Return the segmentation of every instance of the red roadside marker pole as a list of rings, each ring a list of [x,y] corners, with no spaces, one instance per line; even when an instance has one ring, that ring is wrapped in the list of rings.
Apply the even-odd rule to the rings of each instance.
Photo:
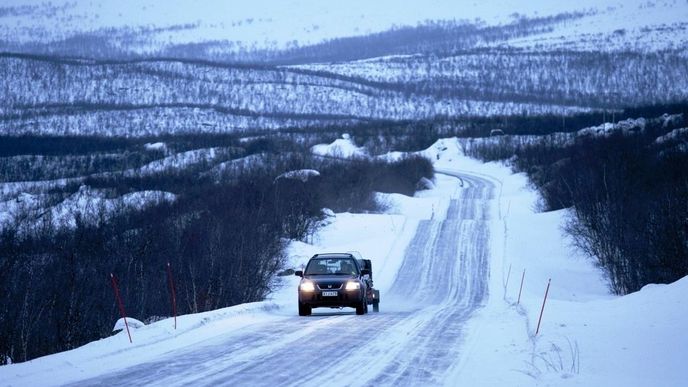
[[[524,279],[525,274],[525,270],[524,268],[522,275],[522,277],[519,292],[517,303],[518,305],[520,302],[520,301],[522,290]]]
[[[116,279],[112,273],[110,273],[111,280],[112,284],[115,294],[116,301],[117,301],[121,317],[123,318],[129,339],[130,343],[132,343],[132,340],[126,317],[124,306],[121,299]]]
[[[536,336],[539,332],[542,316],[544,311],[545,304],[547,299],[548,293],[550,287],[551,279],[549,279],[548,282],[545,295],[544,297],[542,306],[540,314],[536,331]]]
[[[171,267],[169,262],[167,262],[167,267],[168,281],[170,290],[172,305],[174,320],[174,329],[176,330],[177,325],[177,321],[176,316],[177,318],[176,301],[176,296],[173,278],[172,276]]]

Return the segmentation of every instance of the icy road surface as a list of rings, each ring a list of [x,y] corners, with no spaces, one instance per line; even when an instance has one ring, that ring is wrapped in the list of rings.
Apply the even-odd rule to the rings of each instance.
[[[314,385],[428,385],[451,384],[446,375],[450,366],[460,364],[465,351],[461,346],[465,338],[462,329],[475,310],[481,307],[487,298],[488,264],[488,228],[490,202],[495,188],[492,182],[474,175],[457,174],[456,187],[446,217],[421,221],[416,233],[407,249],[396,279],[387,293],[382,295],[381,312],[360,316],[334,309],[315,309],[312,317],[298,317],[295,309],[293,317],[253,325],[240,331],[218,336],[202,344],[176,350],[153,362],[144,363],[90,380],[82,381],[77,385],[231,385],[235,386]]]

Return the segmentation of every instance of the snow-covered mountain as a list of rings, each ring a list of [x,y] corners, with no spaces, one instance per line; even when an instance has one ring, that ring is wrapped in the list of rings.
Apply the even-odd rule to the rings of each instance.
[[[686,55],[688,3],[679,1],[630,1],[530,2],[508,1],[479,2],[439,0],[431,2],[363,1],[325,3],[318,1],[258,1],[245,3],[177,1],[173,2],[133,1],[49,2],[12,0],[0,9],[0,65],[9,80],[0,86],[0,133],[141,136],[165,133],[231,132],[396,121],[549,114],[564,116],[628,107],[681,102],[688,98],[688,62]]]
[[[316,44],[330,39],[367,35],[405,26],[414,26],[436,20],[460,21],[483,26],[505,25],[524,18],[541,18],[564,14],[576,14],[576,18],[524,38],[507,39],[499,43],[519,47],[548,47],[602,50],[629,49],[659,50],[685,47],[688,36],[688,3],[680,0],[609,0],[605,1],[583,0],[574,2],[498,0],[476,2],[472,0],[401,1],[396,0],[331,2],[312,0],[230,2],[218,0],[204,1],[187,0],[177,1],[96,0],[87,2],[63,0],[47,2],[40,0],[8,0],[0,10],[0,24],[5,42],[45,42],[83,38],[93,33],[109,33],[113,43],[140,52],[153,51],[165,46],[219,41],[229,43],[223,50],[268,48],[277,49]]]

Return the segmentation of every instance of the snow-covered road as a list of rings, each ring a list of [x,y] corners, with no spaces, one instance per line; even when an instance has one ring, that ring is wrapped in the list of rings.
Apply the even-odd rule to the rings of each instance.
[[[489,209],[494,189],[493,183],[478,176],[462,174],[456,184],[446,216],[421,221],[408,247],[396,278],[388,292],[382,295],[381,312],[358,316],[337,310],[316,309],[311,317],[288,317],[257,323],[239,330],[215,337],[200,345],[177,349],[152,362],[146,362],[112,373],[77,383],[83,385],[303,385],[335,384],[340,385],[432,385],[448,383],[446,374],[450,367],[459,363],[466,354],[461,345],[464,335],[462,328],[473,312],[486,302],[488,277],[488,229]]]

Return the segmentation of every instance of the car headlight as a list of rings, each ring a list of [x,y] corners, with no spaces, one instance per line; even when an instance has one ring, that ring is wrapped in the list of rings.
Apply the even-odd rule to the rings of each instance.
[[[303,291],[307,292],[311,292],[315,291],[315,287],[313,282],[309,281],[305,281],[300,284],[300,290]]]
[[[346,290],[359,290],[360,288],[360,283],[355,281],[350,281],[346,283],[345,291]]]

